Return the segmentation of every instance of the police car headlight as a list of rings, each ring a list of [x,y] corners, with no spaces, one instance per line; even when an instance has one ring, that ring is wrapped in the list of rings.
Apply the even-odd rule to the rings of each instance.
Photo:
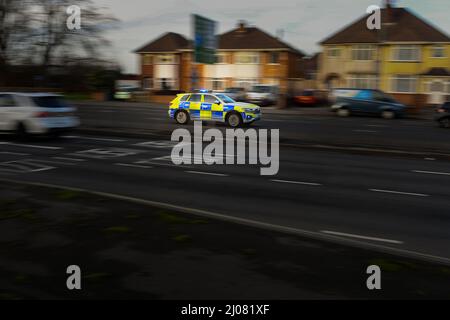
[[[247,112],[252,113],[257,111],[259,109],[253,108],[245,108],[244,111]]]

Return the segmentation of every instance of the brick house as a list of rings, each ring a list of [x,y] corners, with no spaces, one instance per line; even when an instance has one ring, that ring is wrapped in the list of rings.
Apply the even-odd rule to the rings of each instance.
[[[450,95],[450,38],[445,32],[438,29],[406,8],[393,7],[390,2],[386,0],[386,5],[381,11],[381,30],[369,30],[366,25],[368,16],[365,16],[325,39],[321,43],[323,53],[319,62],[319,70],[318,81],[320,88],[329,89],[335,87],[368,88],[378,88],[393,95],[400,101],[408,105],[419,106],[439,103],[433,100],[443,100]]]
[[[241,21],[236,28],[218,36],[218,46],[216,63],[212,65],[201,64],[193,66],[191,41],[179,34],[170,32],[134,51],[140,58],[140,73],[144,89],[151,90],[168,89],[186,91],[191,91],[193,81],[197,81],[195,87],[217,90],[222,90],[228,87],[244,87],[248,88],[258,83],[278,85],[282,93],[302,86],[303,78],[302,61],[305,54],[279,39],[255,27],[248,26]]]

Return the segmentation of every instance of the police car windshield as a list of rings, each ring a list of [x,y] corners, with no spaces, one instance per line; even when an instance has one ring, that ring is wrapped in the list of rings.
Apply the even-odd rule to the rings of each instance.
[[[226,95],[222,94],[218,94],[217,97],[223,101],[225,103],[235,103],[236,101]]]

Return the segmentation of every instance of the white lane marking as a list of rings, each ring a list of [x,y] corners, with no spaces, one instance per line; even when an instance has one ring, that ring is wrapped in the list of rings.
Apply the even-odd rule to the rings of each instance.
[[[407,250],[374,243],[332,236],[315,231],[310,231],[303,229],[285,226],[266,222],[233,216],[226,214],[205,210],[193,208],[156,201],[105,192],[91,190],[89,189],[35,182],[29,182],[21,180],[0,178],[0,180],[12,183],[54,188],[63,189],[80,192],[84,192],[99,196],[145,205],[171,210],[175,210],[184,213],[235,223],[239,225],[243,225],[265,230],[280,232],[288,234],[306,237],[331,243],[337,243],[343,245],[348,245],[353,247],[376,250],[377,252],[394,254],[405,257],[420,259],[424,261],[441,263],[450,266],[450,258],[425,253],[411,250]]]
[[[24,156],[30,156],[30,154],[25,153],[9,152],[0,152],[0,154],[9,155]]]
[[[154,167],[148,166],[132,164],[120,163],[115,163],[116,166],[130,167],[137,168],[146,169],[150,169]]]
[[[374,124],[365,125],[368,127],[373,127],[382,128],[387,126],[385,125],[378,125]]]
[[[437,159],[433,158],[426,158],[424,160],[430,161],[434,161]]]
[[[413,193],[397,191],[388,190],[378,189],[370,189],[368,190],[374,192],[387,193],[403,195],[417,196],[422,197],[428,197],[431,195],[417,193]]]
[[[24,160],[12,161],[1,163],[0,164],[0,171],[5,171],[17,173],[25,173],[45,171],[53,169],[57,169],[55,167],[49,166],[46,164],[41,163],[37,160],[28,159]]]
[[[193,171],[185,171],[185,172],[193,174],[207,175],[218,176],[223,176],[221,177],[230,176],[226,174],[214,173],[209,172]]]
[[[279,183],[295,184],[304,185],[316,186],[320,186],[323,184],[309,182],[295,181],[281,180],[275,179],[271,179],[271,181]]]
[[[352,130],[353,132],[364,133],[376,133],[379,131],[371,130]]]
[[[64,148],[62,147],[56,147],[46,146],[36,145],[24,144],[20,144],[5,142],[7,143],[2,143],[4,144],[12,146],[22,147],[29,148],[47,149],[48,150],[60,150]]]
[[[68,162],[63,162],[55,160],[37,159],[33,159],[32,161],[36,163],[52,164],[55,165],[70,165],[72,166],[76,164]]]
[[[127,140],[119,139],[103,138],[93,137],[75,136],[63,136],[63,138],[72,139],[77,139],[90,140],[108,142],[124,142]]]
[[[170,167],[187,168],[191,168],[194,166],[181,165],[177,165],[170,163],[154,162],[156,161],[141,160],[143,161],[136,161],[135,163],[139,165],[143,165],[148,164],[156,166],[166,166]]]
[[[337,232],[334,231],[322,230],[321,233],[323,233],[331,235],[348,237],[360,239],[369,240],[373,241],[390,243],[395,244],[403,244],[404,242],[402,241],[387,239],[380,238],[374,237],[365,236],[361,235],[352,234]]]
[[[83,159],[79,159],[66,157],[54,157],[52,158],[58,160],[72,161],[79,162],[83,162],[87,160]]]
[[[438,172],[428,171],[416,170],[412,170],[412,172],[417,173],[426,174],[439,175],[443,175],[450,176],[450,172]]]

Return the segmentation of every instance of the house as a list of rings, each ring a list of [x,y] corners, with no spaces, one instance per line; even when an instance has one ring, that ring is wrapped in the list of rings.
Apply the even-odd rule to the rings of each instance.
[[[192,60],[193,55],[192,42],[180,34],[169,32],[154,40],[134,52],[140,56],[141,76],[144,88],[148,90],[162,90],[166,89],[188,91],[194,87],[217,90],[223,90],[228,87],[242,87],[249,88],[253,85],[259,83],[276,85],[280,87],[280,92],[286,92],[290,89],[300,86],[303,80],[302,61],[304,54],[290,45],[258,28],[248,25],[244,22],[239,22],[238,26],[234,29],[218,36],[218,46],[216,63],[211,65],[199,64],[194,64]]]
[[[387,0],[385,7],[381,9],[381,30],[368,30],[366,23],[368,16],[365,16],[325,39],[321,43],[323,53],[319,63],[319,73],[318,80],[321,88],[329,89],[335,87],[368,88],[378,88],[393,95],[400,101],[406,104],[416,106],[438,103],[436,99],[442,101],[450,94],[450,38],[446,33],[438,29],[406,8],[393,7]]]

